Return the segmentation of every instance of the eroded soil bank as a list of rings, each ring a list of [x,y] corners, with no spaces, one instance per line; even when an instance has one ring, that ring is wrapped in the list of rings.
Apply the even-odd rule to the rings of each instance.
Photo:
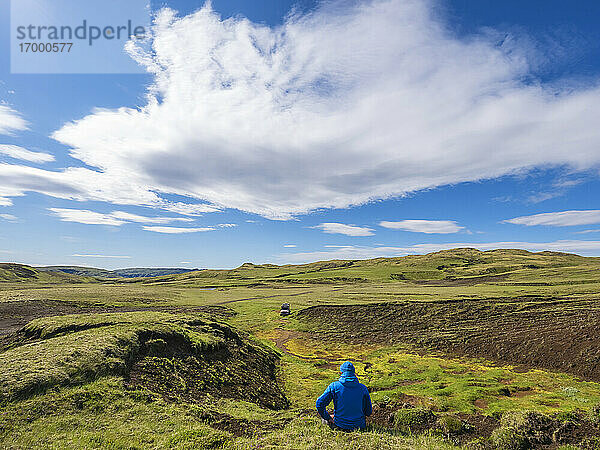
[[[315,306],[299,311],[297,316],[317,339],[332,342],[345,342],[359,344],[412,344],[417,351],[431,350],[439,351],[452,355],[484,358],[491,361],[573,374],[589,380],[600,381],[600,312],[598,303],[593,301],[557,299],[553,301],[528,299],[491,302],[479,301],[415,302],[384,303],[363,305]]]

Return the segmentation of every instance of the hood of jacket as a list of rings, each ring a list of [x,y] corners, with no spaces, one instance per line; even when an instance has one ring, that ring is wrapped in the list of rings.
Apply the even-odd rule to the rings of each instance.
[[[341,377],[340,375],[339,381],[342,383],[354,382],[358,382],[358,378],[356,377],[354,365],[351,362],[347,361],[340,366]]]

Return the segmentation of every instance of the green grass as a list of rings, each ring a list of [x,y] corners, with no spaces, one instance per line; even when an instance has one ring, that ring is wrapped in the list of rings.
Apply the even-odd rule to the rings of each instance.
[[[211,428],[200,419],[202,411],[185,405],[167,404],[159,397],[149,392],[125,390],[121,378],[107,377],[80,387],[71,387],[11,404],[2,411],[0,433],[1,445],[6,448],[113,448],[117,449],[168,448],[192,448],[194,444],[213,442],[222,444],[231,440],[231,434]]]
[[[440,438],[395,436],[379,432],[349,433],[334,432],[323,426],[314,418],[297,418],[279,430],[258,433],[254,438],[237,437],[228,432],[212,428],[203,421],[207,409],[202,406],[169,404],[150,392],[125,390],[119,378],[109,377],[78,387],[70,387],[26,400],[14,403],[4,408],[0,417],[0,445],[6,448],[51,448],[55,449],[74,448],[150,449],[233,448],[240,449],[263,448],[316,449],[321,448],[342,449],[359,448],[450,449],[456,447],[443,443]],[[253,416],[266,420],[274,416],[252,405],[217,403],[216,407],[239,418]]]
[[[378,430],[373,430],[365,432],[355,432],[349,433],[332,431],[320,424],[320,420],[313,418],[300,418],[292,422],[280,431],[264,435],[238,439],[229,444],[229,448],[244,449],[313,449],[383,449],[448,450],[458,448],[446,442],[439,437],[423,435],[419,436],[405,436]]]

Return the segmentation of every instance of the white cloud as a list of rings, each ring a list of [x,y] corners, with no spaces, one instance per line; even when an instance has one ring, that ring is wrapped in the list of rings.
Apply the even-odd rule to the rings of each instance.
[[[587,230],[576,232],[576,234],[583,234],[596,233],[600,233],[600,229],[591,229]]]
[[[146,223],[153,224],[167,224],[173,222],[180,221],[187,222],[191,222],[195,219],[186,218],[168,217],[150,217],[142,216],[121,211],[115,211],[109,214],[115,218],[123,220],[129,222]]]
[[[98,201],[124,205],[135,205],[151,207],[185,215],[195,216],[208,212],[214,212],[219,210],[207,204],[175,202],[165,200],[149,188],[135,180],[135,175],[116,169],[110,172],[99,172],[85,168],[69,168],[59,171],[53,171],[13,164],[0,163],[0,206],[8,206],[12,204],[10,197],[22,196],[29,192],[38,192],[46,195],[63,199],[82,201]]]
[[[15,216],[11,214],[0,214],[0,218],[1,218],[5,220],[13,222],[18,220],[19,219]]]
[[[37,163],[42,163],[54,161],[55,159],[53,155],[47,153],[35,152],[31,151],[19,146],[13,145],[8,145],[0,144],[0,153],[8,156],[12,158]]]
[[[286,248],[295,248],[298,246],[295,244],[287,244],[282,247]]]
[[[195,228],[182,228],[172,227],[150,226],[143,226],[143,230],[154,232],[168,234],[178,234],[191,233],[212,231],[215,229],[211,227]]]
[[[131,178],[127,173],[111,174],[98,172],[84,168],[70,168],[60,171],[52,171],[20,165],[0,163],[0,204],[10,204],[10,197],[21,196],[28,192],[38,192],[58,198],[82,201],[89,200],[115,203],[119,204],[153,206],[163,209],[168,209],[174,205],[163,200],[156,194],[132,182]]]
[[[12,131],[20,131],[28,129],[28,123],[22,118],[20,114],[11,108],[5,105],[0,104],[0,134],[11,134]]]
[[[572,211],[567,211],[539,214],[514,218],[504,221],[507,223],[530,226],[540,225],[555,226],[571,226],[595,224],[600,223],[600,210],[570,210]]]
[[[525,242],[502,242],[480,243],[463,243],[417,244],[404,247],[387,246],[375,247],[349,246],[340,246],[334,250],[294,253],[285,253],[277,256],[277,260],[282,263],[304,263],[325,260],[340,259],[344,260],[361,259],[369,259],[381,257],[395,257],[413,254],[423,254],[457,248],[474,248],[483,251],[497,249],[523,249],[531,251],[548,251],[569,252],[591,256],[600,256],[600,241],[570,240],[559,240],[559,241],[535,243]]]
[[[411,220],[403,220],[401,221],[382,221],[379,225],[385,228],[396,230],[401,230],[413,232],[417,232],[431,234],[437,233],[440,234],[444,234],[457,233],[465,228],[453,221]]]
[[[204,204],[200,204],[177,202],[170,202],[160,201],[156,206],[163,209],[176,213],[184,215],[193,216],[198,216],[204,213],[208,213],[220,211],[220,208],[212,205]],[[152,206],[151,204],[147,206]]]
[[[61,208],[49,208],[50,211],[59,217],[61,221],[74,222],[84,224],[102,225],[119,226],[127,222],[126,221],[118,219],[108,214],[104,214],[88,210],[67,209]]]
[[[49,208],[50,211],[59,217],[62,221],[75,222],[85,224],[93,224],[119,226],[129,222],[156,224],[166,224],[175,221],[183,221],[188,222],[194,220],[187,218],[163,217],[150,217],[142,216],[121,211],[115,211],[105,214],[87,210],[60,208]]]
[[[216,225],[221,228],[232,228],[237,227],[237,224],[231,223],[224,223]]]
[[[80,168],[56,172],[9,169],[9,178],[2,178],[3,205],[9,197],[33,191],[59,197],[161,207],[180,213],[161,200],[166,193],[185,196],[204,210],[235,208],[275,219],[286,219],[321,208],[341,208],[443,185],[498,177],[539,167],[566,166],[579,171],[600,164],[600,129],[595,118],[600,116],[600,86],[546,86],[531,80],[529,53],[513,39],[499,39],[496,32],[460,39],[434,17],[435,2],[416,0],[377,0],[361,2],[326,2],[306,16],[294,16],[275,30],[238,17],[223,21],[207,7],[181,19],[168,9],[157,15],[149,51],[128,46],[154,79],[142,108],[98,109],[80,120],[66,124],[52,136],[72,148],[71,155],[98,171]]]
[[[343,234],[349,236],[368,236],[373,235],[373,229],[366,227],[362,227],[337,223],[324,223],[310,228],[319,229],[326,233],[333,234]]]
[[[73,254],[72,257],[91,258],[100,258],[121,259],[130,259],[131,257],[132,256],[118,255],[111,255],[91,254]]]

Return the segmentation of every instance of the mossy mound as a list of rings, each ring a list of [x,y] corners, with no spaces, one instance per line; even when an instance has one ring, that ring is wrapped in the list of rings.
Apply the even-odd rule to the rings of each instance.
[[[411,408],[407,409],[400,409],[395,412],[393,416],[393,425],[396,430],[402,433],[409,434],[422,432],[430,428],[436,422],[436,417],[431,410],[421,408]]]
[[[459,435],[469,430],[470,426],[464,422],[459,418],[453,415],[445,415],[438,418],[437,425],[439,429],[442,433],[446,435],[453,436]]]
[[[209,317],[162,313],[136,312],[130,313],[86,314],[38,319],[28,324],[19,334],[23,338],[20,344],[0,354],[0,400],[8,401],[25,398],[36,393],[41,393],[54,386],[78,385],[109,375],[123,376],[130,389],[142,387],[159,394],[166,400],[196,402],[209,395],[249,401],[273,409],[287,408],[289,402],[279,387],[275,375],[277,354],[225,323],[213,320]]]
[[[521,448],[528,448],[523,446],[528,444],[533,447],[541,445],[548,445],[552,443],[552,436],[555,423],[549,416],[533,411],[518,411],[504,414],[501,419],[500,426],[498,430],[498,436],[505,436],[510,434],[521,443]]]

